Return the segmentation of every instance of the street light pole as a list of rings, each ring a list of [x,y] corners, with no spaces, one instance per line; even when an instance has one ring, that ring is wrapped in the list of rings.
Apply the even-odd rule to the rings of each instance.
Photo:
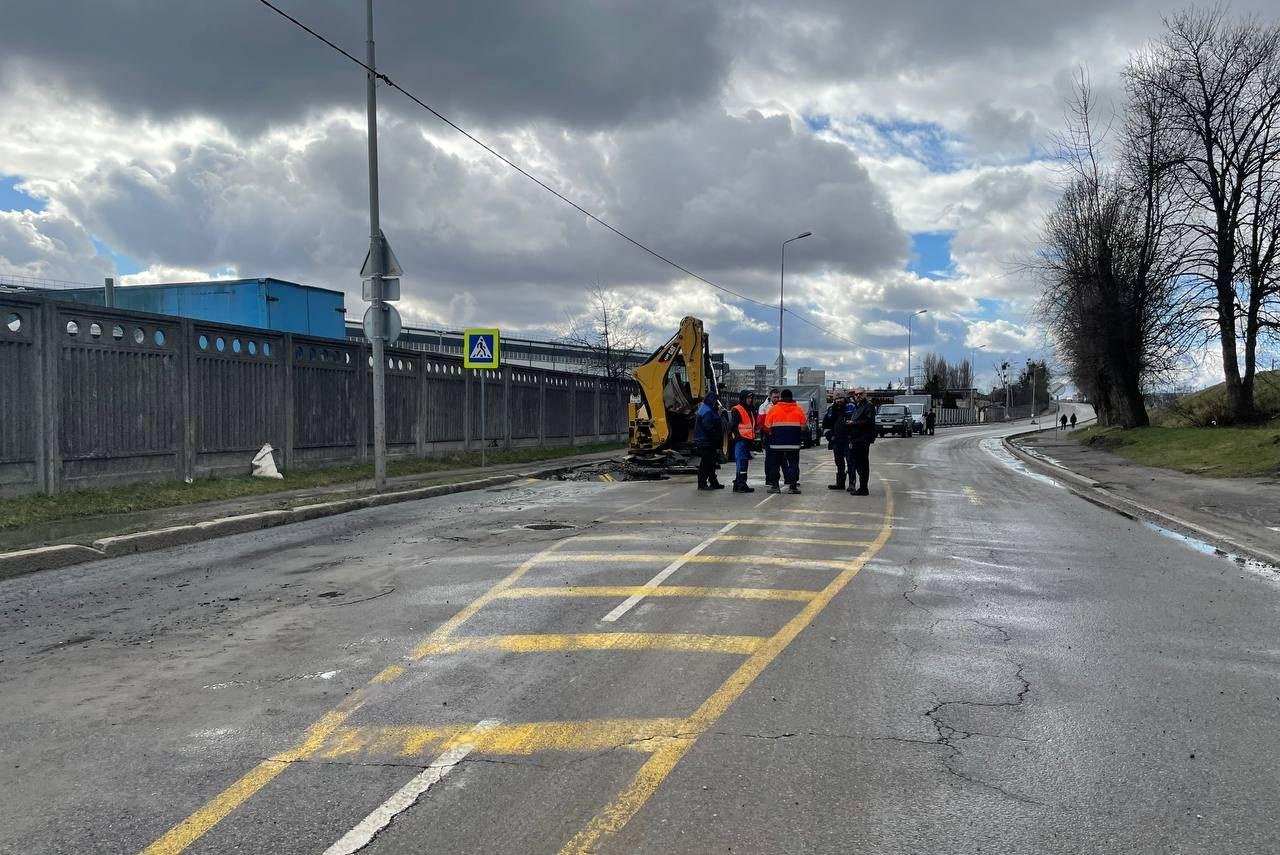
[[[912,361],[912,349],[911,345],[912,339],[912,322],[915,316],[926,313],[928,309],[921,309],[909,315],[908,322],[908,351],[907,374],[907,394],[913,394],[913,376],[911,363]]]
[[[785,279],[785,244],[811,236],[812,232],[807,232],[783,241],[781,247],[780,280],[779,315],[779,348],[777,368],[777,385],[782,386],[785,382],[785,366],[783,352],[783,330],[784,304],[783,300]]]
[[[370,237],[371,306],[373,310],[372,356],[374,473],[375,490],[386,487],[385,361],[384,339],[386,332],[384,293],[384,250],[379,215],[379,189],[377,147],[377,124],[373,0],[366,0],[367,26],[367,104]]]

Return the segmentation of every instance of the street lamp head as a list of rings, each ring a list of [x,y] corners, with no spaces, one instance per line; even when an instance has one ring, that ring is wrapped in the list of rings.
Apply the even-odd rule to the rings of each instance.
[[[913,313],[913,315],[917,315],[926,313],[929,311],[926,309],[922,309]]]
[[[795,239],[807,238],[806,237],[812,236],[813,233],[811,231],[807,231],[795,237]]]

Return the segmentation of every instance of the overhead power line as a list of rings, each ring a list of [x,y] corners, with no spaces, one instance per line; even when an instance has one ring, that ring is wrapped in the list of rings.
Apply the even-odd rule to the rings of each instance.
[[[753,298],[706,278],[629,235],[582,206],[472,134],[411,92],[394,81],[386,74],[371,68],[360,59],[268,0],[257,0],[261,4],[315,38],[394,89],[500,161],[577,211],[614,234],[648,254],[692,278],[739,300],[772,310],[773,305]],[[892,353],[897,351],[863,344],[836,333],[789,308],[783,308],[787,314],[837,340],[855,347],[885,353]]]

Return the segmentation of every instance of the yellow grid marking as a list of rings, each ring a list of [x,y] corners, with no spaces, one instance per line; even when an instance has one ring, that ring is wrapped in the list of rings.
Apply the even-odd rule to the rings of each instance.
[[[726,541],[737,541],[767,543],[804,544],[837,546],[846,547],[865,547],[871,545],[872,541],[866,540],[824,539],[797,537],[787,537],[760,535],[733,535],[727,534],[718,536],[717,540]]]
[[[679,554],[623,553],[561,552],[538,559],[539,564],[575,562],[624,563],[630,562],[639,563],[649,562],[666,563],[678,560],[683,564],[726,564],[761,565],[831,569],[845,569],[852,563],[848,560],[804,558],[800,557],[745,555],[708,555],[702,554],[690,556]]]
[[[785,509],[773,508],[770,512],[776,512],[792,514],[817,515],[824,516],[837,516],[868,517],[876,519],[881,519],[881,514],[873,512],[859,511],[840,511],[820,510],[798,509]]]
[[[396,679],[403,674],[405,670],[403,666],[397,665],[389,665],[371,679],[369,683],[376,684],[388,683]]]
[[[625,598],[630,596],[708,598],[808,602],[816,595],[817,591],[787,589],[683,586],[562,586],[558,587],[513,587],[503,592],[501,599],[573,597]]]
[[[764,642],[765,637],[674,633],[641,633],[611,632],[607,633],[580,633],[483,636],[454,638],[427,642],[419,646],[411,656],[416,659],[424,656],[483,650],[495,650],[519,653],[555,652],[564,651],[660,650],[740,654],[751,654]]]
[[[398,758],[438,752],[450,740],[466,739],[479,754],[528,756],[544,751],[593,752],[622,748],[648,753],[658,749],[669,739],[681,738],[685,720],[677,718],[653,718],[649,719],[604,719],[584,721],[556,721],[504,724],[476,733],[473,724],[430,726],[411,725],[343,727],[307,759],[314,760],[341,760],[359,756],[363,758]]]
[[[761,518],[759,519],[684,519],[600,520],[601,525],[659,525],[671,527],[681,525],[724,525],[732,522],[741,525],[789,526],[846,530],[851,529],[879,530],[880,526],[856,523],[834,523]]]
[[[650,756],[619,795],[601,809],[560,851],[559,855],[588,855],[598,850],[601,840],[623,828],[657,790],[700,735],[710,729],[724,713],[772,662],[833,600],[891,537],[894,502],[891,487],[885,482],[885,514],[878,535],[868,548],[776,633],[770,637],[685,721],[687,738],[668,742]]]

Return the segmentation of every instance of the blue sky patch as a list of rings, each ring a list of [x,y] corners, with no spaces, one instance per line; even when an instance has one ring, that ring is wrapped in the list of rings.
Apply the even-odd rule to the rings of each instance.
[[[804,121],[810,130],[815,133],[819,133],[830,129],[831,124],[829,116],[825,115],[804,116]]]
[[[869,115],[863,115],[859,119],[875,130],[894,152],[922,163],[933,173],[954,172],[959,166],[953,154],[954,137],[937,123],[882,119]]]
[[[30,210],[37,213],[45,210],[45,203],[41,200],[31,196],[16,187],[23,180],[16,176],[0,176],[0,210],[7,211],[17,211]]]
[[[911,255],[907,269],[918,276],[935,279],[948,277],[954,273],[954,265],[951,255],[951,244],[955,232],[920,232],[911,234]]]
[[[141,272],[142,266],[133,258],[125,254],[117,252],[96,237],[91,240],[98,256],[112,259],[115,264],[117,275],[127,275]]]

